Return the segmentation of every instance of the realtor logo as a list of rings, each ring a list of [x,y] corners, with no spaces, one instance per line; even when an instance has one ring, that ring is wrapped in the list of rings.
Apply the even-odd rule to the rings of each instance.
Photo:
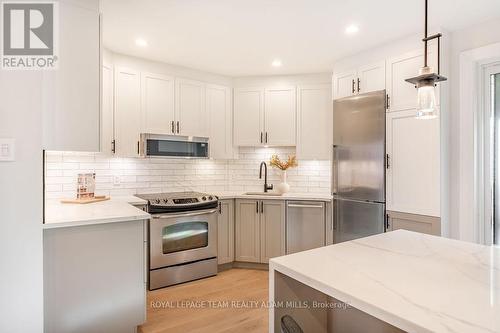
[[[34,3],[24,2],[2,2],[2,50],[1,69],[22,69],[26,70],[43,69],[55,69],[57,65],[57,17],[57,3],[53,2],[38,2]]]

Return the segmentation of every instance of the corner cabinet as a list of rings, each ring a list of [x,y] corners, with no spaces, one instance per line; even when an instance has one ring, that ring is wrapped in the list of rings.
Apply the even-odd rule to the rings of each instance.
[[[240,88],[234,89],[234,144],[237,146],[260,146],[264,145],[279,146],[296,146],[296,90],[295,86],[289,86],[287,87],[257,88]]]
[[[384,90],[386,86],[386,81],[385,61],[381,61],[372,64],[364,65],[352,70],[334,74],[332,79],[333,83],[333,98],[337,99],[380,90]]]
[[[206,85],[206,110],[209,121],[210,153],[210,157],[216,159],[232,159],[234,156],[233,141],[232,107],[231,89],[229,87],[217,85]]]
[[[330,160],[332,151],[332,118],[333,114],[332,109],[333,107],[331,95],[331,84],[320,84],[316,85],[305,85],[297,87],[297,146],[296,148],[297,158],[303,160],[310,160],[314,159],[321,160]]]
[[[52,71],[42,71],[43,83],[42,93],[43,97],[43,134],[42,145],[45,150],[98,152],[100,148],[100,97],[101,42],[100,17],[97,4],[94,9],[89,6],[81,6],[69,1],[59,1],[59,26],[59,45],[58,68]]]
[[[280,256],[285,254],[285,202],[281,200],[250,200],[238,199],[236,202],[235,227],[235,261],[258,263],[268,263],[270,258]]]
[[[223,264],[230,263],[234,261],[234,237],[235,233],[234,226],[234,202],[231,198],[231,200],[219,200],[218,223],[218,248],[217,255],[218,265]]]

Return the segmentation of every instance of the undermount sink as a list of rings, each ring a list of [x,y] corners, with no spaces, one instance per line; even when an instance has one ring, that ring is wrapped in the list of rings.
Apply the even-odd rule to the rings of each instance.
[[[246,195],[264,196],[281,196],[282,194],[275,192],[247,192],[243,194]]]

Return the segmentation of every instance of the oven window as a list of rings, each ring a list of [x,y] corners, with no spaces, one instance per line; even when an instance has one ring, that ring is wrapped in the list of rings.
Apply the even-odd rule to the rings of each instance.
[[[187,250],[205,247],[208,246],[208,222],[185,222],[164,227],[162,231],[162,242],[163,254],[167,254]]]

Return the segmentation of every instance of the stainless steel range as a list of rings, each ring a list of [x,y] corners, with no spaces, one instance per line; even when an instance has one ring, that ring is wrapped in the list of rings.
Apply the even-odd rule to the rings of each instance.
[[[215,195],[193,192],[177,192],[175,193],[165,193],[138,195],[142,199],[148,200],[148,211],[152,216],[149,226],[149,289],[153,290],[171,285],[215,275],[217,274],[217,223],[218,199]]]

